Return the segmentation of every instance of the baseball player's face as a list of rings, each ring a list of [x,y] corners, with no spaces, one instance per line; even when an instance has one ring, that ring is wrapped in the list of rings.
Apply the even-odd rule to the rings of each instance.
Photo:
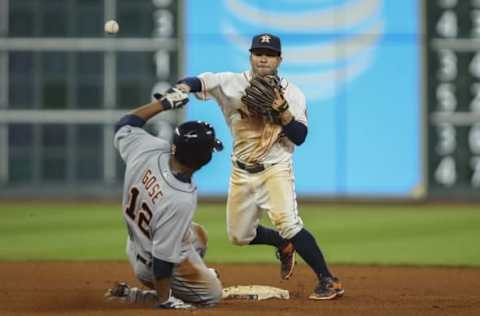
[[[282,60],[281,56],[280,56],[275,52],[271,50],[265,49],[258,49],[251,52],[250,60],[252,71],[256,74],[262,76],[268,75],[275,74]]]

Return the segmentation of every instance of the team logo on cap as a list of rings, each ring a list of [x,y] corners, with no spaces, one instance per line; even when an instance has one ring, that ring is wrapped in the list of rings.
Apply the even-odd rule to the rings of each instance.
[[[260,42],[263,43],[270,43],[271,37],[268,35],[263,35],[262,37],[261,35]]]

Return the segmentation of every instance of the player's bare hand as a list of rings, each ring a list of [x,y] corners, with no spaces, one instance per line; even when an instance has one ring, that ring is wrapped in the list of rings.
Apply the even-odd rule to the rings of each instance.
[[[288,110],[288,105],[284,97],[282,92],[277,88],[276,89],[275,87],[274,92],[276,96],[272,103],[272,108],[277,111],[282,112],[284,112],[287,108]]]
[[[163,95],[156,92],[153,96],[161,103],[164,110],[176,109],[184,106],[189,102],[188,94],[175,87],[168,89]]]

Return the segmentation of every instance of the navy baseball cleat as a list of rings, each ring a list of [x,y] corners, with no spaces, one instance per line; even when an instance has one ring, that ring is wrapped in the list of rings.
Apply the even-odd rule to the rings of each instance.
[[[323,277],[314,291],[309,297],[309,299],[316,300],[330,300],[339,297],[343,296],[344,290],[341,283],[338,278],[334,277]]]
[[[280,260],[281,264],[281,278],[285,280],[289,279],[292,275],[294,270],[295,262],[295,249],[292,243],[290,241],[287,245],[280,249],[277,249],[276,254],[277,258]]]

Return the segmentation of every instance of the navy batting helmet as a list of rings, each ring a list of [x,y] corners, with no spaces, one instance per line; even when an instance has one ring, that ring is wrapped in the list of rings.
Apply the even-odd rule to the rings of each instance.
[[[173,142],[176,148],[175,153],[175,158],[181,163],[186,166],[196,170],[208,163],[211,159],[213,151],[219,151],[223,150],[223,145],[221,141],[216,138],[214,128],[208,123],[201,121],[188,121],[178,126],[175,131]]]

